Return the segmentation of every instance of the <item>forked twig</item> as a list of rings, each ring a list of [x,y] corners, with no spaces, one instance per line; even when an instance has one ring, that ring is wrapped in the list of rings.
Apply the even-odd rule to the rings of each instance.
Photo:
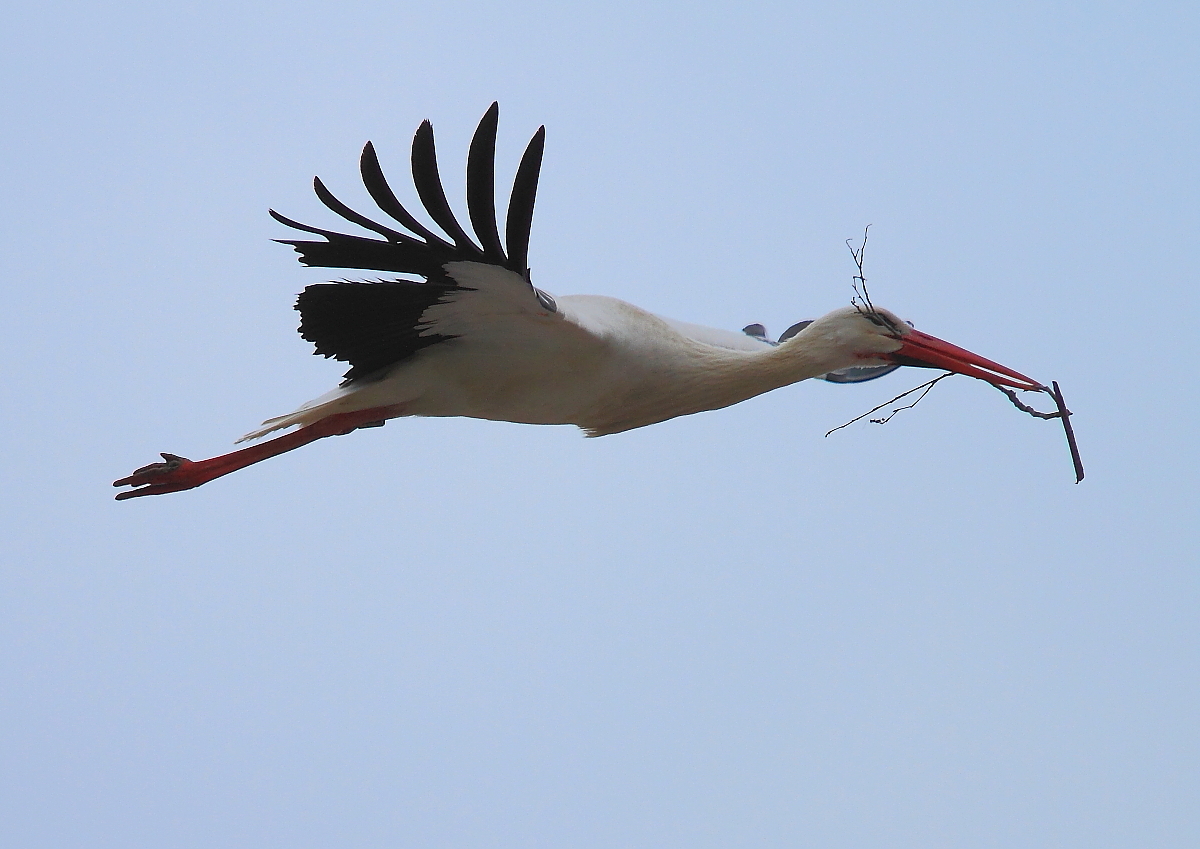
[[[924,384],[924,390],[914,401],[909,404],[898,407],[882,418],[869,420],[873,423],[880,424],[886,424],[900,411],[913,408],[925,397],[937,382],[952,375],[948,372]]]
[[[1066,406],[1058,382],[1052,381],[1052,388],[1043,386],[1036,390],[1049,394],[1055,401],[1057,410],[1053,412],[1042,412],[1021,402],[1013,390],[994,384],[997,388],[1006,395],[1014,406],[1031,416],[1047,420],[1057,418],[1061,419],[1071,455],[1077,484],[1084,479],[1084,470],[1070,418],[1072,413]],[[900,338],[900,332],[891,321],[877,311],[870,299],[864,267],[870,224],[864,228],[862,243],[856,249],[848,238],[846,244],[856,265],[857,272],[853,278],[854,295],[851,300],[852,306],[862,315],[877,324],[884,323]],[[886,424],[900,411],[913,408],[925,397],[936,383],[952,374],[948,372],[928,382],[905,392],[853,419],[827,432],[826,437],[837,431],[863,419],[897,401],[915,392],[921,391],[920,395],[911,403],[898,407],[882,418],[870,419],[871,423]]]
[[[850,303],[861,311],[864,305],[867,313],[874,314],[876,311],[870,299],[864,271],[865,251],[867,244],[870,225],[868,224],[864,229],[863,241],[857,250],[852,246],[850,238],[845,241],[851,253],[857,269],[857,273],[853,278],[853,287],[855,296]]]
[[[1043,386],[1039,391],[1049,394],[1055,401],[1057,409],[1055,412],[1042,412],[1019,401],[1014,391],[999,386],[995,387],[1003,392],[1018,409],[1032,416],[1047,420],[1057,418],[1061,418],[1071,455],[1077,484],[1083,480],[1085,474],[1070,418],[1072,412],[1067,408],[1060,388],[1056,381],[1052,381],[1052,388]]]
[[[900,410],[912,408],[924,398],[936,383],[948,377],[952,376],[952,372],[946,372],[932,380],[904,392],[849,421],[832,429],[825,434],[826,437],[837,431],[865,418],[900,399],[923,389],[924,391],[916,400],[909,404],[896,409],[881,419],[871,419],[873,423],[886,423]]]
[[[1047,420],[1062,417],[1063,413],[1062,409],[1052,412],[1041,412],[1032,407],[1021,402],[1018,398],[1015,391],[998,385],[992,385],[1008,397],[1014,406],[1020,410],[1032,416]],[[1044,388],[1037,391],[1044,391],[1050,394],[1048,390]]]
[[[1072,460],[1077,484],[1084,479],[1085,474],[1080,454],[1070,419],[1072,412],[1068,409],[1057,381],[1052,381],[1051,387],[1043,387],[1038,391],[1047,393],[1054,399],[1057,409],[1053,412],[1043,412],[1020,401],[1013,390],[997,385],[997,389],[1007,396],[1016,408],[1034,417],[1046,420],[1058,418],[1062,421]],[[863,419],[897,401],[915,392],[921,391],[920,395],[912,402],[892,410],[885,417],[869,420],[873,423],[886,424],[895,415],[902,410],[913,408],[924,398],[936,383],[953,375],[948,371],[934,379],[894,397],[890,400],[827,432],[826,437],[837,431]]]

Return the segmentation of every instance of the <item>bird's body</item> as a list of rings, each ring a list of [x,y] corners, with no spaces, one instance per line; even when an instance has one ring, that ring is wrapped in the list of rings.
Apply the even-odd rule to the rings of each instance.
[[[424,349],[372,379],[353,381],[289,414],[269,421],[243,439],[254,439],[288,426],[310,424],[328,415],[400,404],[404,415],[465,417],[532,424],[573,424],[596,436],[620,432],[689,414],[726,407],[762,393],[853,364],[832,345],[771,344],[746,335],[668,320],[612,297],[584,295],[556,298],[557,311],[549,312],[531,297],[524,310],[492,292],[528,286],[523,279],[509,271],[475,263],[452,264],[450,273],[475,288],[460,297],[475,309],[459,309],[455,300],[427,309],[428,332],[450,331],[455,337]],[[810,344],[818,339],[823,325],[806,329]],[[844,309],[837,316],[854,316],[853,308]]]
[[[1031,390],[1042,386],[1019,373],[913,329],[890,312],[861,301],[790,329],[775,343],[755,324],[738,333],[662,318],[618,299],[593,295],[554,297],[531,285],[526,256],[544,131],[536,133],[519,166],[507,217],[507,252],[501,244],[492,200],[496,110],[494,103],[477,130],[468,158],[467,195],[470,218],[478,244],[467,235],[450,210],[440,183],[429,122],[419,129],[413,145],[413,177],[422,204],[449,240],[421,225],[394,197],[369,143],[361,159],[364,183],[378,206],[409,232],[383,226],[348,208],[315,180],[317,195],[334,213],[385,238],[352,236],[308,226],[271,212],[283,224],[324,237],[324,241],[290,241],[306,265],[366,269],[411,275],[369,283],[349,282],[310,285],[298,299],[302,334],[321,353],[352,365],[338,389],[242,437],[249,441],[295,425],[299,430],[233,453],[195,463],[172,455],[115,483],[140,487],[118,495],[118,499],[183,490],[311,441],[404,416],[459,416],[534,424],[573,424],[592,436],[617,433],[688,414],[727,407],[771,390],[817,376],[843,383],[867,380],[906,364],[943,368],[1006,385]]]

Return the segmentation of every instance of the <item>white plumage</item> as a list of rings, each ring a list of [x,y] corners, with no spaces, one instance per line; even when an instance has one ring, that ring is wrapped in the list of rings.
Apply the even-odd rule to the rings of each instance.
[[[378,206],[408,232],[377,223],[343,205],[316,179],[317,196],[333,211],[384,239],[348,235],[300,224],[271,211],[282,224],[323,237],[325,241],[290,241],[307,265],[378,270],[407,276],[370,283],[317,284],[300,295],[301,332],[322,353],[352,364],[343,386],[241,438],[249,441],[292,426],[299,430],[227,455],[196,462],[172,455],[115,483],[138,488],[118,494],[118,499],[183,490],[320,438],[406,416],[460,416],[535,424],[575,424],[591,436],[612,434],[693,413],[725,407],[780,387],[820,375],[843,383],[868,379],[903,365],[943,368],[1024,390],[1042,386],[1019,373],[911,328],[891,313],[861,301],[790,329],[781,343],[770,342],[754,325],[739,333],[662,318],[615,298],[591,295],[553,297],[530,284],[526,258],[544,131],[536,133],[518,169],[506,222],[507,250],[500,242],[493,201],[496,104],[492,104],[476,132],[468,159],[467,200],[477,244],[460,226],[444,197],[428,121],[420,127],[413,144],[413,179],[424,208],[449,239],[424,227],[394,198],[369,143],[361,160],[364,182]]]

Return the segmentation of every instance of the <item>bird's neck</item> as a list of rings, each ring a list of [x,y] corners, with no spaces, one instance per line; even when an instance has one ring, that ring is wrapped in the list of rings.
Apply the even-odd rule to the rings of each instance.
[[[735,351],[696,343],[666,371],[653,370],[627,389],[620,401],[606,406],[607,410],[621,410],[620,420],[581,424],[592,435],[609,434],[640,427],[684,415],[727,407],[764,393],[829,371],[818,351],[806,346],[792,345],[790,340],[777,347],[760,351]]]
[[[789,340],[775,348],[757,352],[721,351],[707,357],[702,367],[701,382],[707,386],[714,404],[706,409],[714,409],[735,404],[760,394],[820,375],[832,370],[821,350],[810,345],[798,345]]]

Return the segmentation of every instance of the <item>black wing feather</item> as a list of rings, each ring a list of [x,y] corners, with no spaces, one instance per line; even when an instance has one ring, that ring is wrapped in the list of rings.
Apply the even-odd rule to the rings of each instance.
[[[302,336],[316,345],[316,353],[350,363],[346,381],[367,378],[429,346],[453,337],[434,333],[423,335],[422,315],[430,307],[462,288],[446,273],[445,264],[457,261],[487,262],[512,270],[528,279],[528,244],[544,141],[544,127],[538,130],[524,153],[515,178],[506,220],[507,257],[499,236],[495,206],[494,162],[498,106],[493,102],[477,128],[468,154],[467,200],[470,223],[482,248],[476,245],[460,225],[447,200],[438,172],[432,127],[426,120],[414,135],[412,154],[413,176],[417,194],[430,218],[449,236],[449,241],[420,223],[397,199],[383,174],[373,145],[368,141],[359,160],[364,185],[379,209],[409,232],[400,232],[358,213],[336,198],[318,178],[313,187],[321,202],[339,216],[384,238],[373,238],[340,233],[297,222],[272,210],[270,214],[287,227],[322,237],[324,241],[278,240],[295,248],[307,266],[365,269],[420,275],[424,280],[331,283],[308,286],[298,298]],[[548,297],[542,305],[554,309]]]
[[[541,126],[535,134],[524,153],[515,178],[507,215],[506,232],[510,268],[528,277],[528,246],[532,223],[536,193],[544,147],[545,127]]]
[[[457,247],[463,251],[482,254],[482,250],[476,246],[461,227],[449,205],[441,182],[437,164],[432,124],[426,119],[419,127],[414,137],[412,148],[412,172],[415,186],[423,205],[431,217],[452,239]]]
[[[528,245],[544,142],[545,127],[539,128],[525,151],[515,176],[506,222],[507,257],[499,238],[494,205],[494,152],[498,108],[494,103],[483,117],[473,139],[468,159],[467,192],[469,217],[482,248],[475,244],[459,223],[448,202],[438,172],[432,127],[424,121],[413,138],[412,159],[414,183],[421,203],[432,220],[450,237],[449,241],[420,223],[397,199],[384,176],[372,143],[366,143],[359,163],[364,184],[378,208],[410,232],[402,233],[358,213],[336,198],[318,178],[313,186],[320,200],[339,216],[383,237],[386,241],[349,235],[305,225],[272,211],[275,219],[292,228],[321,236],[327,241],[278,240],[294,247],[305,265],[414,273],[431,280],[446,281],[443,265],[456,261],[489,262],[527,276]]]
[[[325,186],[319,177],[314,177],[314,191],[323,204],[337,214],[354,224],[382,235],[390,242],[411,242],[415,240],[390,228],[375,222],[356,212],[337,199]]]
[[[392,191],[383,173],[373,144],[368,140],[360,158],[360,170],[365,186],[378,206],[386,213],[430,244],[439,244],[449,248],[451,244],[424,226],[404,208]]]
[[[507,259],[500,241],[495,209],[494,178],[494,166],[499,104],[493,103],[481,120],[472,139],[467,161],[467,199],[468,211],[472,227],[479,239],[488,261],[504,265]]]
[[[315,353],[349,363],[353,366],[345,375],[346,382],[367,377],[427,347],[452,337],[440,334],[421,335],[420,315],[456,287],[447,284],[379,281],[370,283],[354,282],[318,284],[307,287],[298,298],[296,306],[302,316],[299,330],[303,338],[317,346]]]

